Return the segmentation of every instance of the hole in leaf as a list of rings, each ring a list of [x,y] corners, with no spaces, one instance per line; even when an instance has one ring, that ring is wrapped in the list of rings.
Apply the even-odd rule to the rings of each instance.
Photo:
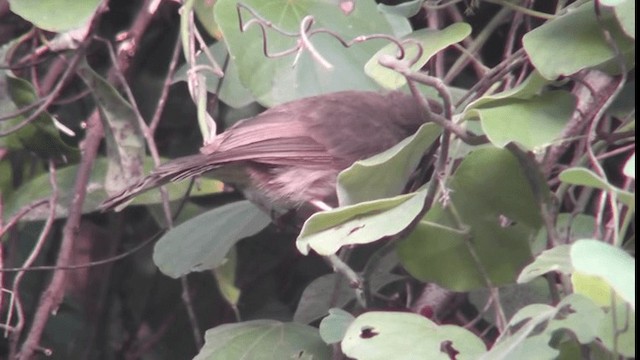
[[[375,332],[373,327],[362,327],[361,330],[360,337],[363,339],[370,339],[380,334],[376,331]]]
[[[364,224],[353,228],[349,231],[348,235],[350,235],[363,228],[364,228],[365,225]]]
[[[567,317],[576,312],[571,306],[572,305],[568,304],[559,309],[555,317],[556,319],[563,320],[567,318]]]
[[[428,305],[424,305],[426,306],[421,307],[419,311],[420,315],[430,319],[434,319],[435,312],[434,311],[433,307]]]
[[[517,224],[516,221],[513,220],[506,216],[502,214],[500,214],[498,218],[498,221],[501,228],[507,228],[513,226]]]
[[[453,346],[453,342],[449,340],[448,340],[441,342],[440,351],[448,355],[449,359],[453,360],[457,360],[456,356],[460,353]]]

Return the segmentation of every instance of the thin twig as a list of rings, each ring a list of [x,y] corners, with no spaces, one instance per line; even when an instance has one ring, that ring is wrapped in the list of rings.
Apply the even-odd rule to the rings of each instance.
[[[25,119],[16,125],[0,132],[0,137],[8,135],[21,129],[36,120],[53,102],[58,96],[67,82],[75,72],[76,68],[80,61],[80,60],[84,58],[84,46],[82,46],[74,55],[69,63],[68,67],[52,91],[41,101],[43,102],[38,101],[39,105],[36,110]]]
[[[23,264],[22,268],[29,268],[36,260],[44,246],[45,242],[49,235],[52,228],[56,213],[56,209],[59,193],[57,181],[56,171],[54,163],[50,159],[49,164],[49,181],[52,187],[52,192],[48,202],[49,209],[49,213],[42,230],[34,246],[29,255]],[[10,353],[15,355],[21,335],[23,329],[25,324],[25,320],[22,307],[20,287],[21,281],[26,272],[19,272],[15,277],[12,285],[12,289],[17,320],[16,324],[11,335],[10,344]],[[8,326],[11,320],[10,315],[13,309],[9,309],[9,313],[7,321]]]
[[[181,297],[188,315],[189,320],[192,330],[196,347],[199,349],[203,347],[203,339],[202,332],[198,323],[198,319],[195,312],[189,288],[188,280],[186,275],[180,277],[182,291],[181,292]]]
[[[180,53],[181,47],[181,43],[178,37],[175,43],[171,59],[165,80],[163,85],[161,94],[159,98],[153,115],[149,125],[149,129],[152,134],[155,134],[160,120],[165,107],[169,92],[169,89],[173,81]]]
[[[0,268],[0,273],[9,272],[17,272],[48,271],[65,271],[82,269],[100,266],[110,264],[123,259],[137,252],[143,248],[156,241],[159,237],[166,232],[161,231],[147,239],[136,246],[118,255],[107,258],[102,260],[98,260],[85,263],[65,266],[35,266],[11,268]]]
[[[12,216],[6,224],[0,227],[0,239],[12,228],[25,216],[30,212],[39,207],[48,203],[48,199],[41,199],[22,207],[19,212]]]

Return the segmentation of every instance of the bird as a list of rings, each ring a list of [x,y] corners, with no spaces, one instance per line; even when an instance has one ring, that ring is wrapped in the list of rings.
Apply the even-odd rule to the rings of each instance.
[[[168,183],[192,178],[205,173],[242,191],[248,199],[266,211],[277,209],[294,209],[306,204],[331,207],[337,206],[336,183],[338,174],[358,160],[370,157],[390,148],[414,133],[427,119],[426,113],[413,96],[399,91],[381,92],[351,90],[335,92],[308,97],[277,105],[253,117],[239,121],[204,145],[198,154],[177,158],[159,166],[149,174],[116,195],[105,200],[100,207],[103,211],[122,208],[126,203],[142,192]],[[441,112],[439,104],[429,99],[430,111]]]

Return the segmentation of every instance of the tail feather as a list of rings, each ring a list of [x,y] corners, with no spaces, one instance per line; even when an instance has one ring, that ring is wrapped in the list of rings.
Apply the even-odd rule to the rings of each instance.
[[[102,212],[114,209],[117,211],[121,210],[127,203],[140,194],[146,191],[166,184],[172,182],[183,180],[194,177],[218,168],[221,165],[208,163],[205,154],[196,154],[171,161],[159,166],[151,173],[134,184],[125,189],[120,193],[105,200],[98,208]]]

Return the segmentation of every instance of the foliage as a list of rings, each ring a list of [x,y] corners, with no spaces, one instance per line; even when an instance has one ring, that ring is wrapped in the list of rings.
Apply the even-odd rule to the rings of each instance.
[[[529,1],[397,1],[245,0],[126,1],[10,0],[7,7],[0,2],[2,71],[0,81],[0,314],[7,337],[0,350],[0,358],[32,359],[42,352],[53,358],[236,359],[512,359],[635,358],[635,0],[533,2]],[[222,128],[276,104],[344,89],[411,92],[418,101],[438,102],[443,111],[424,115],[431,121],[393,148],[352,165],[340,174],[336,191],[340,207],[307,215],[280,216],[276,221],[218,181],[206,177],[144,193],[120,212],[98,212],[100,203],[167,159],[193,153],[216,132],[213,120]]]

